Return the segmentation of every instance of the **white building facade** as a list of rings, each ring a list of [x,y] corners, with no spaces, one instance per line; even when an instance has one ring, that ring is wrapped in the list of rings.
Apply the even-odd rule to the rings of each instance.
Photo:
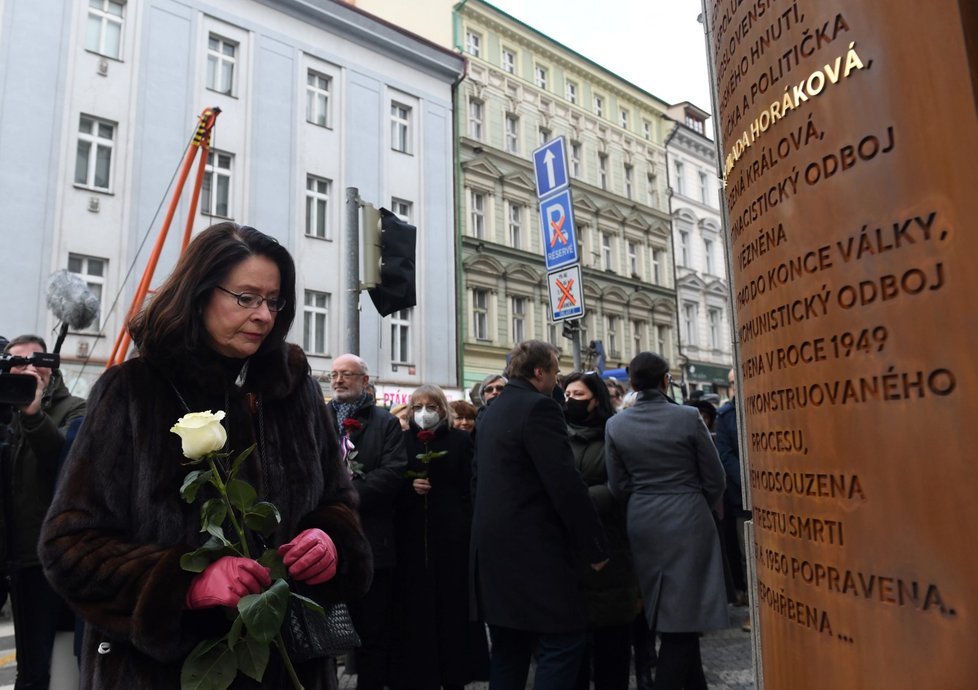
[[[345,343],[344,257],[345,188],[357,187],[363,200],[391,209],[418,227],[417,266],[418,306],[382,319],[364,293],[359,318],[361,350],[380,391],[410,389],[423,382],[457,388],[452,96],[465,64],[460,56],[340,2],[287,0],[129,1],[3,0],[0,4],[0,213],[0,294],[5,295],[0,331],[9,338],[27,331],[50,336],[55,324],[44,303],[47,275],[63,267],[82,276],[102,299],[100,323],[85,332],[71,333],[62,351],[67,380],[83,393],[100,372],[120,330],[172,192],[170,187],[204,107],[220,107],[193,229],[197,231],[223,219],[251,225],[277,238],[294,256],[297,269],[297,315],[289,339],[304,346],[316,374],[324,374]],[[153,285],[159,285],[175,262],[189,207],[192,174],[178,207]]]
[[[728,270],[722,222],[716,144],[705,135],[705,123],[710,114],[686,102],[669,108],[669,115],[677,123],[667,142],[667,151],[679,321],[679,362],[689,394],[697,390],[726,397],[728,385],[727,374],[733,363],[733,351]]]

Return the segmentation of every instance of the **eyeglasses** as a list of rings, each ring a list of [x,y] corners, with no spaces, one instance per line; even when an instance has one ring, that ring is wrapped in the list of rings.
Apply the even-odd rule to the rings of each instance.
[[[285,308],[287,302],[287,298],[281,296],[273,297],[265,297],[261,295],[246,292],[240,293],[236,293],[229,290],[218,285],[218,289],[236,298],[238,305],[245,308],[256,309],[260,307],[263,303],[267,304],[269,310],[273,312],[278,312]]]
[[[440,406],[434,404],[430,404],[424,405],[416,404],[411,406],[411,411],[415,413],[419,412],[423,410],[436,413],[440,412]]]
[[[500,392],[504,389],[504,385],[496,385],[492,386],[488,386],[482,390],[485,393],[489,393]]]
[[[331,381],[335,381],[339,379],[352,379],[361,376],[366,375],[362,372],[340,371],[333,371],[329,373],[329,378]]]

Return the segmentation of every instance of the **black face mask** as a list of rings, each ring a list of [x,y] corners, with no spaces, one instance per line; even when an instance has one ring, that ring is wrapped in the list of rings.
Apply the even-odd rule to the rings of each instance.
[[[592,400],[581,400],[570,398],[566,401],[565,417],[570,424],[583,425],[590,415],[588,408]]]

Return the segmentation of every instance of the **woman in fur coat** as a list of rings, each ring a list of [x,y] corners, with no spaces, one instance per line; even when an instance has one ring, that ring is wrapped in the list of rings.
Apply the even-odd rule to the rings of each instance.
[[[281,522],[267,544],[252,545],[252,553],[278,546],[293,581],[306,583],[304,591],[321,603],[352,600],[366,592],[372,573],[371,555],[357,516],[357,498],[339,454],[335,429],[327,423],[324,400],[301,349],[284,342],[295,315],[295,271],[291,256],[276,240],[254,229],[227,222],[209,227],[192,242],[163,286],[129,326],[140,355],[105,372],[91,392],[88,415],[70,454],[41,535],[40,554],[48,579],[87,622],[81,657],[81,688],[178,689],[182,662],[199,641],[222,635],[230,627],[226,613],[245,594],[261,592],[270,582],[267,570],[252,559],[224,557],[197,574],[181,570],[179,557],[200,547],[209,535],[201,532],[200,505],[183,501],[179,490],[186,472],[180,438],[169,430],[184,413],[225,410],[226,449],[235,453],[258,444],[238,475],[281,511]],[[334,687],[336,678],[326,658],[295,665],[300,678],[308,690]],[[291,684],[274,649],[261,684],[239,673],[232,687],[288,688]]]

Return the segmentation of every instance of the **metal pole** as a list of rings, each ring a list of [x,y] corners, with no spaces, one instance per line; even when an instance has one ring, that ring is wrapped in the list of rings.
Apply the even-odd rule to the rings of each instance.
[[[346,320],[345,327],[344,353],[351,353],[359,355],[360,347],[359,312],[359,295],[360,289],[359,206],[360,201],[358,188],[348,187],[346,191],[346,213],[345,232],[346,238],[345,265],[346,285],[343,314]]]

